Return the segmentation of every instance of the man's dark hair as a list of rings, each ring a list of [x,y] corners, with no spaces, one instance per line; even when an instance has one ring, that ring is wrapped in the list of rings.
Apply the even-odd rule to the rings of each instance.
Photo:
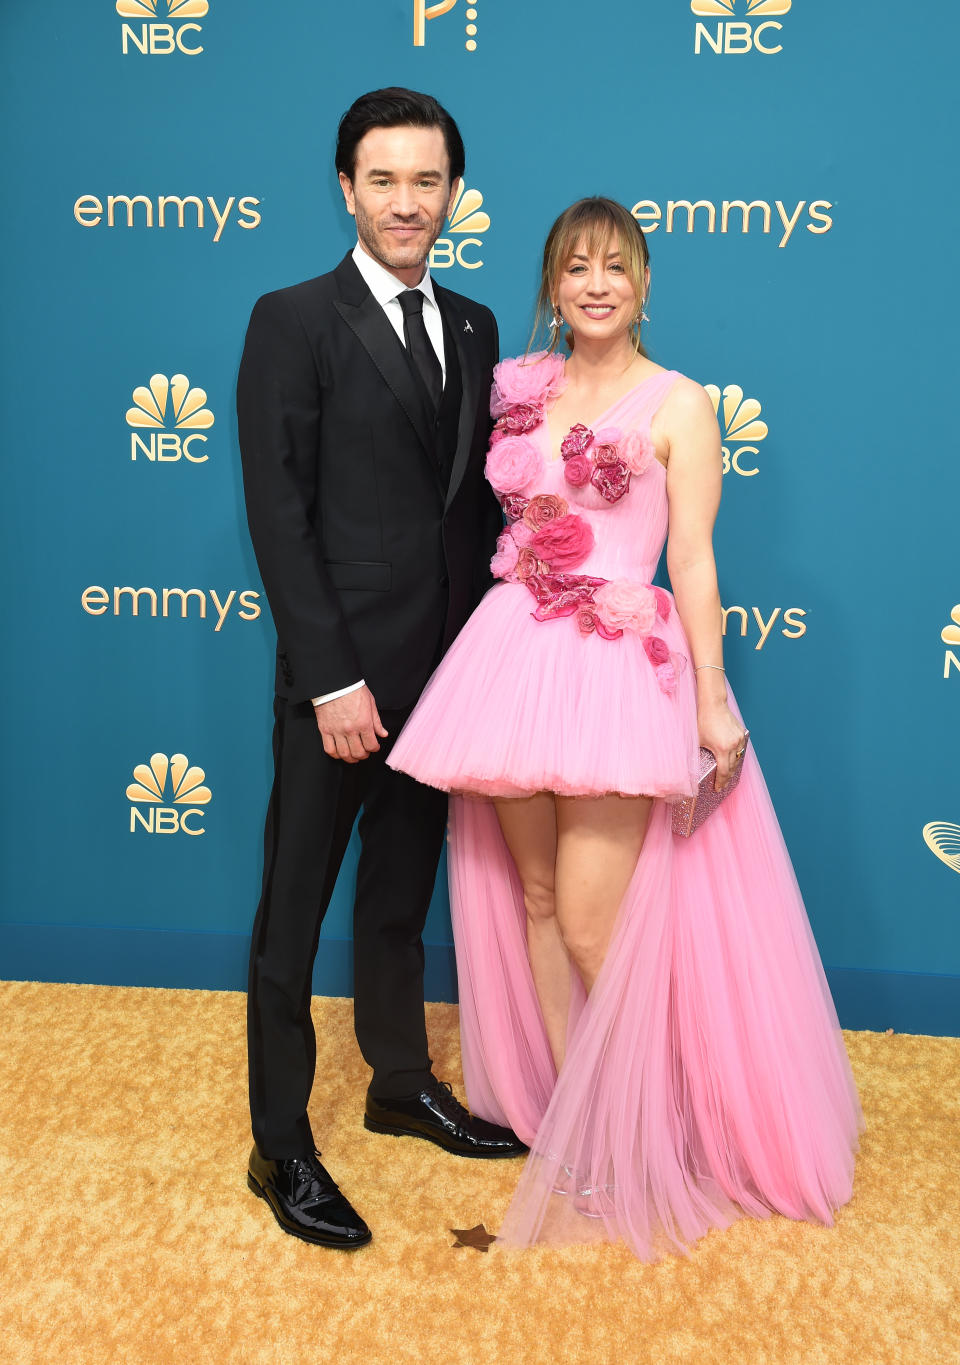
[[[465,157],[463,142],[456,122],[433,96],[400,87],[391,87],[367,93],[358,98],[342,117],[339,124],[335,158],[336,169],[353,181],[355,176],[357,145],[371,129],[410,126],[427,128],[438,127],[443,133],[450,164],[450,183],[463,176]]]

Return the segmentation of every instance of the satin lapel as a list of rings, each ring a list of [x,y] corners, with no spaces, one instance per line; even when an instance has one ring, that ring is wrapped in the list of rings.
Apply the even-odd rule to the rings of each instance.
[[[356,303],[335,299],[334,305],[340,315],[361,342],[384,380],[391,389],[417,433],[432,467],[436,473],[435,435],[430,426],[419,392],[400,343],[382,308],[375,298],[367,291],[362,301]]]
[[[464,475],[470,455],[476,423],[476,407],[480,362],[476,352],[476,333],[467,328],[467,315],[460,311],[446,293],[434,284],[435,296],[455,344],[460,365],[462,392],[457,444],[451,469],[444,510],[450,506]]]

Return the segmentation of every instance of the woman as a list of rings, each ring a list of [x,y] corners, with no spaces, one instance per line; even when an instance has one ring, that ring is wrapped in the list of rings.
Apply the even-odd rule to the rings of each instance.
[[[719,435],[712,405],[701,386],[648,360],[638,341],[650,272],[644,234],[627,210],[604,198],[575,203],[555,222],[545,245],[538,318],[550,318],[551,349],[497,367],[487,474],[508,518],[491,566],[500,583],[487,594],[433,678],[388,761],[422,781],[458,794],[452,803],[450,883],[460,982],[462,1048],[468,1097],[477,1114],[512,1127],[532,1149],[500,1237],[509,1243],[622,1237],[644,1258],[655,1257],[745,1213],[830,1221],[850,1195],[860,1112],[837,1020],[779,827],[723,671],[720,603],[711,539],[722,483]],[[701,744],[716,755],[718,788],[743,764],[739,785],[689,840],[671,833],[671,804],[697,790]],[[673,596],[650,584],[665,541]],[[561,327],[567,326],[568,360],[555,351]]]

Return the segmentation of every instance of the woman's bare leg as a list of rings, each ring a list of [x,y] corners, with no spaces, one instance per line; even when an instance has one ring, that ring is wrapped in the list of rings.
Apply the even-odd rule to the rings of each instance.
[[[532,974],[551,1051],[558,1072],[563,1062],[570,997],[570,960],[561,938],[555,914],[554,877],[557,852],[557,814],[554,794],[545,792],[523,799],[498,800],[494,802],[504,839],[515,864],[523,887],[526,916],[526,935]]]
[[[652,802],[651,798],[624,798],[613,795],[590,800],[556,796],[557,843],[554,889],[556,920],[564,943],[589,993],[594,985],[608,947],[620,905],[634,871],[642,847]]]

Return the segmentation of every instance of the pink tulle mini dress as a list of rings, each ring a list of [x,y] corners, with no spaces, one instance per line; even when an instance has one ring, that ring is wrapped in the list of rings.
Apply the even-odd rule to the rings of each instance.
[[[508,521],[490,567],[497,579],[437,669],[391,753],[390,765],[452,795],[449,883],[459,982],[461,1040],[467,1097],[475,1114],[512,1127],[531,1149],[499,1237],[507,1245],[624,1239],[642,1259],[655,1259],[741,1217],[779,1215],[829,1224],[850,1195],[862,1116],[835,1012],[787,850],[752,745],[738,787],[690,840],[671,833],[671,802],[696,790],[699,767],[695,680],[686,639],[670,593],[651,584],[669,529],[666,471],[655,455],[649,427],[678,374],[662,370],[636,385],[589,428],[578,424],[552,449],[547,409],[564,384],[563,357],[533,355],[497,366],[492,403],[495,425],[485,471]],[[575,971],[566,1058],[556,1074],[527,957],[522,889],[489,797],[516,798],[542,791],[587,798],[613,793],[654,797],[647,835],[601,973],[587,999]]]

